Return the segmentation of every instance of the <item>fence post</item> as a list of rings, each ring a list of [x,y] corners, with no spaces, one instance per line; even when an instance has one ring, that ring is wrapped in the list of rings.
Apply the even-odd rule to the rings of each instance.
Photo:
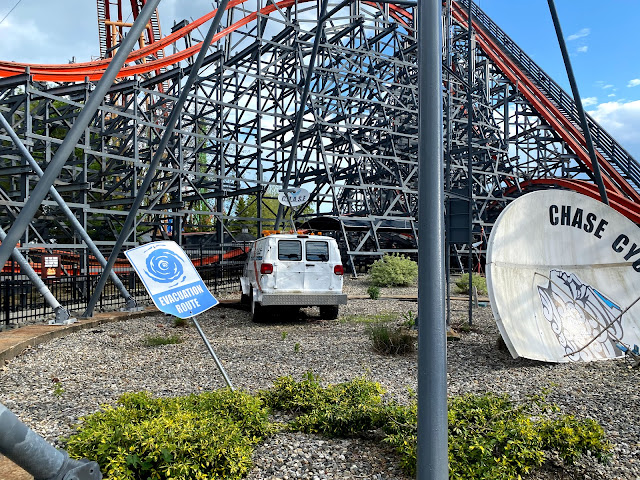
[[[5,280],[3,280],[2,285],[3,291],[4,289],[4,293],[2,296],[3,299],[5,299],[3,306],[4,306],[3,311],[5,315],[5,324],[8,328],[9,324],[9,318],[10,313],[9,308],[9,293],[10,291],[9,287],[10,279],[9,281]]]

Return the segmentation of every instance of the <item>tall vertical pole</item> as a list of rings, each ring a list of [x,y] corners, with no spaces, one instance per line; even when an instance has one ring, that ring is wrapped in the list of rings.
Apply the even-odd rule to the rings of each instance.
[[[609,204],[605,187],[603,182],[597,157],[594,148],[592,139],[584,110],[572,67],[561,27],[555,6],[554,0],[548,0],[548,4],[556,32],[568,77],[574,98],[574,102],[578,111],[587,149],[591,160],[595,179],[598,187],[602,202],[607,205]]]
[[[444,252],[443,133],[442,60],[442,10],[442,0],[419,0],[417,16],[418,53],[419,129],[418,159],[419,165],[419,269],[418,387],[417,479],[422,480],[448,480],[448,443],[446,360],[445,292]]]
[[[474,52],[472,46],[472,10],[473,0],[468,0],[468,32],[467,41],[468,45],[467,60],[467,111],[468,115],[467,130],[467,164],[468,186],[468,260],[467,264],[468,270],[468,322],[470,326],[473,322],[473,311],[472,307],[473,285],[472,281],[473,267],[473,160],[473,122],[474,118],[473,101],[473,68]]]
[[[448,69],[446,71],[446,96],[445,119],[446,130],[445,147],[445,200],[447,205],[445,223],[445,266],[446,310],[446,324],[448,329],[451,321],[450,276],[451,243],[450,239],[451,225],[451,161],[452,137],[452,98],[451,75]],[[445,60],[448,68],[451,56],[451,0],[446,0],[445,29],[444,39],[442,40],[446,42],[445,55]]]
[[[19,214],[15,220],[5,239],[0,246],[0,268],[6,263],[15,247],[47,195],[56,178],[57,178],[80,138],[99,107],[130,52],[144,30],[160,0],[149,0],[143,8],[140,15],[135,21],[109,65],[62,143]]]
[[[83,317],[89,317],[93,316],[93,310],[99,299],[110,272],[114,265],[124,243],[131,233],[136,219],[137,213],[154,178],[156,169],[164,155],[167,147],[190,91],[195,81],[199,76],[199,72],[220,22],[230,0],[221,0],[198,55],[192,67],[188,77],[175,104],[166,122],[164,131],[155,153],[149,165],[145,176],[123,225],[121,233],[117,239],[108,260],[107,264],[96,285],[94,292],[87,305]]]

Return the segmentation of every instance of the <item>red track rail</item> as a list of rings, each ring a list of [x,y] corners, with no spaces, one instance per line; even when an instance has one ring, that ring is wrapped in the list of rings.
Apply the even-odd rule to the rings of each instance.
[[[518,89],[538,112],[554,129],[580,159],[586,167],[593,171],[593,166],[586,147],[586,142],[581,131],[567,118],[558,109],[517,66],[476,22],[471,22],[477,34],[476,39],[483,51],[500,69],[514,85],[518,85]],[[619,194],[623,192],[636,203],[640,203],[640,194],[633,189],[626,181],[606,160],[600,153],[596,152],[599,164],[609,177],[602,177],[608,194]],[[452,16],[464,25],[468,24],[467,13],[457,2],[452,2]],[[640,206],[636,206],[636,211],[640,211]]]
[[[561,187],[567,189],[572,190],[600,201],[600,194],[597,185],[586,181],[566,179],[557,179],[536,179],[523,182],[519,184],[519,188],[514,186],[505,191],[505,195],[511,195],[520,190],[524,191],[538,187]],[[628,218],[636,224],[640,224],[640,210],[637,204],[623,195],[613,192],[608,192],[608,198],[611,207]]]

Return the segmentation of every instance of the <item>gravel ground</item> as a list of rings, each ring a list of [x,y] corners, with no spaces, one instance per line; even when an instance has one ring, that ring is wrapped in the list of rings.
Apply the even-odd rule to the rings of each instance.
[[[69,433],[80,416],[96,411],[101,405],[114,402],[124,392],[146,390],[160,396],[180,395],[224,387],[224,383],[195,328],[173,329],[171,318],[159,315],[110,324],[72,334],[31,349],[2,368],[0,375],[0,401],[51,442]],[[406,403],[410,389],[416,389],[417,356],[388,357],[373,353],[363,325],[348,319],[354,315],[393,312],[401,323],[405,314],[418,311],[416,301],[384,298],[393,295],[416,295],[416,289],[383,289],[380,300],[351,299],[336,322],[320,320],[316,309],[304,309],[298,318],[275,318],[272,323],[254,324],[244,310],[216,307],[198,318],[235,387],[252,391],[271,386],[275,379],[286,374],[297,378],[310,369],[327,383],[337,383],[365,375],[382,384],[390,398]],[[595,418],[603,427],[616,448],[610,465],[601,465],[587,458],[568,471],[551,466],[529,478],[640,479],[640,422],[638,370],[631,370],[624,360],[585,364],[559,365],[512,359],[509,353],[497,347],[498,332],[489,307],[475,308],[472,331],[462,332],[459,340],[448,343],[448,386],[450,395],[471,392],[505,392],[521,400],[545,387],[552,387],[550,398],[565,412]],[[375,439],[348,439],[330,440],[317,436],[283,433],[272,437],[256,449],[250,479],[407,479],[398,468],[395,455]],[[178,333],[185,342],[161,347],[144,347],[143,340],[150,335],[170,335]],[[344,290],[351,295],[366,295],[366,279],[348,279]],[[467,323],[467,303],[452,301],[453,324]],[[58,381],[63,391],[54,392]]]

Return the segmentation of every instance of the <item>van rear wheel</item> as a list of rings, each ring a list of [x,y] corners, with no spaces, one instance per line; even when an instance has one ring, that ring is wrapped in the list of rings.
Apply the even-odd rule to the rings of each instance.
[[[250,302],[252,321],[258,323],[262,321],[264,314],[262,305],[256,301],[253,295],[253,290],[251,290],[250,298]]]
[[[240,301],[241,305],[248,306],[250,305],[250,296],[243,293],[242,292]]]
[[[333,320],[338,318],[339,310],[339,306],[337,305],[326,305],[324,306],[320,306],[320,315],[322,319]]]

